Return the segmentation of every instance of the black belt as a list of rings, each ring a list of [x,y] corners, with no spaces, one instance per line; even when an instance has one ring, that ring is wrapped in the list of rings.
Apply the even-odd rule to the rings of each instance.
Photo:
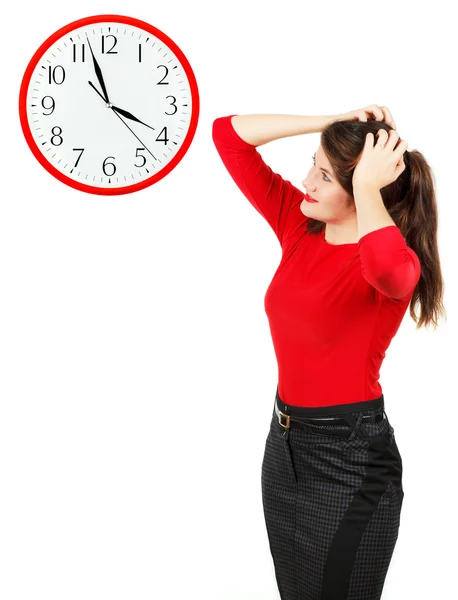
[[[276,401],[275,403],[275,412],[279,420],[279,424],[285,428],[297,427],[299,428],[306,429],[308,425],[317,425],[324,426],[328,425],[337,426],[341,425],[350,426],[348,421],[344,418],[338,417],[304,417],[292,418],[279,410]],[[384,419],[384,412],[371,415],[364,415],[362,418],[362,422],[367,423],[376,423]]]

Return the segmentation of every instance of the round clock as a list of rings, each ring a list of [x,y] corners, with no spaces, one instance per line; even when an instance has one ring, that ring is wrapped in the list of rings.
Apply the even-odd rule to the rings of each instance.
[[[30,60],[22,80],[19,97],[20,122],[26,140],[32,152],[45,169],[60,181],[80,191],[107,195],[131,193],[147,187],[163,178],[180,162],[191,144],[197,125],[199,110],[199,100],[197,84],[190,64],[175,42],[154,26],[134,18],[117,15],[98,15],[75,21],[59,29],[41,45]]]

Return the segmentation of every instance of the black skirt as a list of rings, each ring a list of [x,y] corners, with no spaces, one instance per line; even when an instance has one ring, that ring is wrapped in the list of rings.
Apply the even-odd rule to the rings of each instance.
[[[394,432],[385,412],[383,395],[376,399],[356,403],[322,407],[297,407],[285,404],[278,396],[278,387],[262,465],[262,499],[269,543],[281,600],[379,600],[398,536],[402,503],[404,494],[402,486],[402,460],[395,441]]]

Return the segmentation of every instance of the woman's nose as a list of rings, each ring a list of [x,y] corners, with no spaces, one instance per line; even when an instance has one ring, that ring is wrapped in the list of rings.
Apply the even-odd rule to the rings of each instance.
[[[314,186],[310,177],[306,177],[302,182],[302,185],[309,190],[315,191]]]

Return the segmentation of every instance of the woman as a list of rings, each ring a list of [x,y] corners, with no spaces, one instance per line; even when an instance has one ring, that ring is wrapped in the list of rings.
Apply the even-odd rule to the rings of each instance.
[[[282,260],[265,294],[265,306],[278,364],[278,384],[262,467],[262,496],[266,526],[281,600],[379,600],[398,534],[403,497],[402,460],[384,406],[384,398],[378,378],[385,352],[398,329],[409,304],[421,303],[421,316],[416,326],[428,325],[442,309],[443,284],[437,245],[437,209],[431,171],[420,151],[406,151],[407,143],[400,140],[388,108],[375,105],[335,116],[231,115],[215,119],[212,132],[215,146],[232,179],[273,230],[282,246]],[[301,191],[265,164],[256,147],[278,138],[322,131],[320,141]],[[416,320],[412,305],[409,313]]]

